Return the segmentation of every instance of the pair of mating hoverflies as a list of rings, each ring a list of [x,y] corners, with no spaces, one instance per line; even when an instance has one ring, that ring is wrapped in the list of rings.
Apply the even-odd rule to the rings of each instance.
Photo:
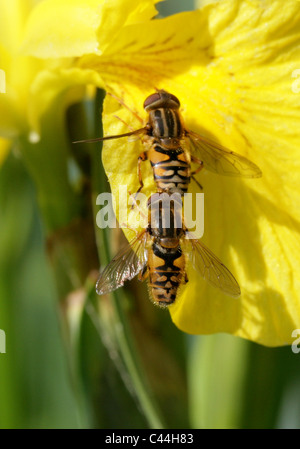
[[[118,288],[138,274],[140,280],[148,279],[150,296],[154,303],[164,308],[175,302],[180,287],[188,281],[186,271],[188,257],[194,268],[211,284],[230,296],[240,296],[240,288],[235,278],[220,260],[198,239],[186,238],[188,231],[184,224],[184,217],[182,217],[180,228],[175,226],[175,216],[178,211],[175,198],[168,210],[169,217],[168,228],[163,226],[166,212],[156,193],[148,199],[148,226],[140,233],[122,250],[115,256],[100,275],[96,285],[96,290],[99,295],[108,293]],[[138,176],[141,190],[143,186],[141,171],[141,161],[150,160],[158,193],[172,194],[177,193],[180,197],[187,192],[191,177],[203,168],[222,175],[256,178],[261,176],[261,170],[251,161],[196,133],[186,129],[180,113],[180,103],[177,97],[163,90],[159,90],[147,97],[143,106],[148,115],[147,124],[141,128],[121,135],[111,136],[81,142],[99,141],[135,135],[140,136],[145,149],[138,157]],[[199,166],[192,172],[191,163]]]

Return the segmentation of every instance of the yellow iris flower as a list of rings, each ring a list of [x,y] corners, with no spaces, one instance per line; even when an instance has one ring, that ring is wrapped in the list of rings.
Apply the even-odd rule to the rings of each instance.
[[[283,8],[281,0],[225,0],[206,5],[200,10],[178,14],[164,19],[148,20],[155,15],[154,1],[131,2],[127,0],[104,2],[93,0],[45,0],[33,12],[28,22],[23,49],[37,58],[63,58],[67,66],[39,78],[40,93],[56,80],[67,85],[89,83],[102,87],[123,101],[127,109],[108,96],[105,102],[104,117],[104,131],[106,135],[124,133],[141,126],[134,113],[146,120],[142,106],[144,99],[158,87],[174,93],[180,100],[187,129],[204,132],[222,144],[255,162],[264,173],[261,179],[228,179],[203,170],[199,178],[205,193],[205,231],[203,241],[235,275],[241,285],[242,295],[238,300],[227,297],[202,281],[195,271],[188,272],[190,280],[170,312],[174,323],[185,332],[199,334],[226,332],[270,346],[289,344],[292,340],[292,331],[300,326],[300,211],[298,195],[299,176],[300,126],[299,92],[296,71],[300,69],[300,1],[286,0]],[[128,143],[126,139],[105,143],[103,159],[113,193],[117,198],[119,185],[126,185],[134,193],[138,186],[136,171],[138,153],[142,151],[138,142]],[[155,192],[151,171],[149,165],[143,169],[146,195]],[[117,120],[113,115],[118,115],[123,121]],[[41,104],[41,98],[36,98],[36,103]]]

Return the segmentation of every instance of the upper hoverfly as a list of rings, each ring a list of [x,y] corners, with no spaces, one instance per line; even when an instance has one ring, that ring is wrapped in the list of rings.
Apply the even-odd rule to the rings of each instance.
[[[139,191],[143,188],[143,182],[141,172],[141,162],[148,159],[152,166],[154,178],[157,186],[157,192],[178,192],[182,195],[187,192],[191,177],[203,168],[222,175],[233,176],[240,176],[250,178],[257,178],[263,176],[258,166],[246,158],[201,135],[186,129],[179,110],[180,103],[177,97],[163,90],[159,90],[146,98],[144,102],[144,109],[149,114],[147,124],[142,128],[124,134],[74,142],[93,142],[135,135],[141,135],[145,149],[138,157],[138,175],[140,186]],[[197,170],[191,171],[191,162],[198,165]]]
[[[96,290],[99,295],[108,293],[122,286],[126,280],[130,280],[138,274],[140,280],[148,279],[148,284],[150,296],[153,302],[161,307],[166,307],[175,302],[180,287],[188,281],[187,272],[187,260],[190,259],[194,268],[199,272],[205,280],[228,295],[236,297],[240,295],[240,288],[235,278],[225,266],[200,240],[187,238],[187,230],[182,222],[176,215],[182,214],[182,205],[181,196],[177,192],[177,197],[173,195],[169,208],[164,207],[159,193],[155,193],[148,200],[148,226],[140,233],[123,249],[115,256],[100,275],[96,285]],[[170,217],[169,226],[164,225],[167,212]],[[167,192],[162,194],[169,196]]]

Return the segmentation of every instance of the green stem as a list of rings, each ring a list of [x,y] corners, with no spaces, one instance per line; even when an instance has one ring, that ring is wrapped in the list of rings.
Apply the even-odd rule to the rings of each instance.
[[[246,378],[249,346],[249,342],[238,337],[226,334],[214,334],[216,335],[194,337],[192,346],[191,347],[189,369],[189,389],[192,393],[190,400],[190,409],[192,426],[195,428],[216,429],[239,428],[243,409],[243,404]]]
[[[115,331],[120,350],[135,388],[136,395],[138,399],[151,428],[156,429],[161,429],[165,428],[157,406],[152,395],[149,393],[150,389],[146,382],[145,375],[140,364],[140,361],[137,356],[137,352],[129,326],[128,321],[121,304],[124,304],[124,296],[122,291],[117,291],[112,294],[115,317]]]
[[[113,306],[115,336],[123,359],[134,386],[136,395],[144,414],[146,417],[151,428],[161,429],[165,427],[159,413],[154,399],[150,392],[151,390],[146,381],[146,376],[142,368],[134,342],[127,316],[124,310],[123,306],[126,302],[124,291],[121,289],[111,294]],[[102,165],[99,161],[101,154],[97,151],[93,166],[96,170],[93,175],[94,180],[96,179],[94,186],[99,193],[105,191],[107,185],[105,172]],[[107,263],[111,260],[112,255],[110,251],[109,238],[109,231],[107,228],[102,230],[101,237],[97,240],[100,244],[99,249],[99,253],[102,264]],[[103,92],[99,90],[96,98],[95,123],[95,135],[99,137],[102,130],[102,112]]]

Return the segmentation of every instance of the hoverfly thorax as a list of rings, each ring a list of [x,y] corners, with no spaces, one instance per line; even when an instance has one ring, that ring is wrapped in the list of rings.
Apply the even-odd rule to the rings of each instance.
[[[167,108],[158,108],[160,109],[151,110],[149,113],[149,124],[151,128],[151,133],[153,137],[160,139],[179,139],[183,137],[184,131],[179,111]]]
[[[175,96],[163,90],[161,90],[147,97],[144,103],[144,108],[149,115],[149,127],[151,130],[151,136],[161,139],[169,138],[169,139],[182,137],[184,132],[183,124],[179,112],[180,102]]]

